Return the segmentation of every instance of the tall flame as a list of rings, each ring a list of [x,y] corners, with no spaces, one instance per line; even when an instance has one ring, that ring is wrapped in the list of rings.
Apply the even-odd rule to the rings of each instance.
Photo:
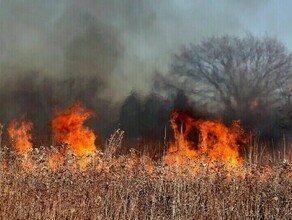
[[[175,135],[175,141],[171,143],[167,153],[164,158],[165,162],[169,165],[186,165],[192,163],[194,164],[199,161],[209,162],[213,160],[220,160],[228,166],[233,167],[239,166],[242,162],[239,156],[238,146],[238,142],[246,143],[248,139],[240,125],[240,121],[235,121],[228,127],[218,120],[209,120],[195,119],[186,113],[174,111],[172,111],[170,123]],[[197,143],[193,140],[189,140],[189,136],[192,129],[199,131],[199,137]]]
[[[29,155],[32,150],[32,143],[31,139],[32,139],[31,133],[30,133],[33,126],[32,122],[28,120],[26,120],[25,116],[23,116],[20,123],[16,120],[12,120],[9,124],[7,129],[11,143],[16,150],[18,155],[24,156],[23,157],[23,159],[21,163],[21,166],[26,169],[30,169],[32,164],[31,160]]]
[[[32,150],[31,134],[30,133],[31,130],[33,125],[32,122],[29,121],[24,118],[26,117],[22,117],[20,124],[19,122],[18,124],[17,120],[12,120],[9,124],[7,129],[10,139],[11,142],[19,154],[27,154],[31,152]]]
[[[85,168],[89,161],[88,157],[93,156],[95,153],[96,148],[95,143],[96,136],[92,130],[84,125],[84,122],[94,115],[94,113],[84,108],[80,102],[78,102],[64,110],[55,110],[55,117],[51,123],[53,133],[55,140],[61,143],[66,143],[69,147],[72,152],[78,157],[78,163],[81,167]],[[59,154],[62,155],[63,153]],[[60,160],[60,158],[57,159]]]

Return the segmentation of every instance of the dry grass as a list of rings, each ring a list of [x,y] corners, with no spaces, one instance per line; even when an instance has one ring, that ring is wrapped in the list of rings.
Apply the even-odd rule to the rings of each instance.
[[[156,219],[292,219],[292,180],[290,166],[286,163],[274,163],[268,167],[263,166],[253,163],[240,168],[231,170],[226,168],[222,163],[218,161],[211,165],[196,164],[199,170],[196,175],[191,175],[191,167],[187,167],[183,173],[176,173],[176,169],[171,169],[160,162],[154,162],[145,156],[138,156],[136,152],[132,151],[126,156],[117,156],[115,152],[120,146],[122,133],[111,136],[104,154],[95,158],[86,171],[80,171],[74,167],[74,156],[70,155],[65,159],[66,164],[54,172],[47,166],[48,152],[44,147],[33,151],[31,156],[33,163],[31,170],[23,171],[18,165],[21,158],[3,150],[1,155],[2,167],[0,173],[0,219],[7,219]]]

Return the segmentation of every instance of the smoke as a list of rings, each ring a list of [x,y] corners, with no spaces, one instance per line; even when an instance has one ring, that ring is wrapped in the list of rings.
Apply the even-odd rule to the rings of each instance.
[[[191,1],[165,0],[158,1],[152,0],[52,0],[1,0],[0,5],[0,101],[1,105],[0,114],[1,122],[6,123],[13,118],[19,117],[24,113],[35,123],[35,129],[45,133],[48,128],[48,122],[51,118],[54,105],[63,107],[79,100],[97,112],[97,120],[94,125],[99,132],[109,131],[113,127],[117,125],[116,120],[123,117],[127,122],[128,118],[121,113],[119,106],[126,106],[127,100],[123,102],[133,89],[145,96],[152,90],[152,78],[155,71],[167,72],[171,55],[183,45],[200,40],[204,36],[231,33],[239,33],[247,31],[246,26],[246,20],[240,16],[250,12],[254,14],[264,5],[262,0],[255,3],[251,1],[239,1],[235,2],[228,0],[222,2],[212,1],[208,2],[204,1],[198,2]],[[147,100],[142,100],[145,109],[151,111],[161,99],[152,97]],[[162,104],[161,109],[155,109],[155,112],[149,113],[149,117],[157,118],[154,114],[158,114],[169,109]],[[149,125],[150,132],[155,125]],[[149,126],[143,122],[145,128]]]
[[[126,99],[121,107],[119,117],[120,127],[126,131],[125,135],[130,138],[134,138],[139,137],[140,139],[153,140],[160,140],[164,137],[166,130],[168,133],[171,129],[169,126],[169,122],[172,110],[178,110],[189,111],[198,116],[204,117],[206,116],[204,112],[199,112],[194,105],[191,105],[188,98],[184,92],[184,91],[179,90],[170,95],[166,98],[157,94],[153,93],[144,97],[139,96],[137,93],[133,92]]]
[[[123,47],[115,30],[98,21],[95,17],[88,12],[68,3],[56,4],[60,7],[56,7],[47,2],[45,6],[43,1],[33,1],[28,2],[10,1],[1,3],[1,7],[6,9],[6,15],[1,13],[1,30],[5,30],[1,36],[2,47],[0,58],[1,89],[0,94],[0,100],[2,107],[0,111],[0,118],[5,123],[12,118],[19,117],[25,113],[35,123],[35,130],[41,133],[48,132],[48,123],[51,117],[53,107],[58,106],[64,107],[78,100],[82,101],[90,108],[102,113],[102,108],[108,108],[109,104],[101,95],[109,85],[110,79],[123,53]],[[17,12],[18,19],[9,17]],[[46,7],[51,7],[51,12]]]

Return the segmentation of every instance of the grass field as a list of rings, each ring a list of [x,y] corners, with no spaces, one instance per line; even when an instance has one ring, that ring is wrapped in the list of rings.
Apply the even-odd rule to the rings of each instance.
[[[122,135],[118,134],[109,143],[103,153],[99,153],[91,160],[86,169],[80,170],[76,164],[76,159],[74,155],[68,154],[62,159],[62,166],[55,166],[53,170],[49,165],[49,152],[47,148],[34,149],[30,154],[29,159],[14,154],[7,149],[2,150],[1,156],[0,187],[0,219],[292,219],[292,174],[290,164],[279,155],[277,159],[270,154],[262,154],[258,157],[259,153],[249,154],[246,158],[243,165],[235,168],[229,168],[220,161],[213,161],[209,163],[193,162],[189,165],[179,166],[169,166],[164,164],[163,160],[154,161],[147,156],[140,154],[134,150],[130,150],[128,154],[117,154],[116,150],[120,148]]]

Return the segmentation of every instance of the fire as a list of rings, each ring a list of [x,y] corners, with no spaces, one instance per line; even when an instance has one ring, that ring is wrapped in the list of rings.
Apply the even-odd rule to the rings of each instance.
[[[19,154],[29,154],[32,150],[31,134],[30,133],[31,130],[33,125],[32,122],[26,120],[25,117],[22,117],[22,119],[20,123],[19,124],[16,120],[12,120],[9,124],[7,129],[10,139],[11,143],[12,143]]]
[[[241,164],[241,160],[239,158],[238,146],[237,141],[246,142],[246,139],[242,139],[244,132],[240,125],[240,121],[233,121],[232,125],[229,128],[227,127],[219,121],[204,121],[200,120],[197,124],[197,128],[198,128],[201,134],[202,138],[200,145],[201,151],[206,152],[210,158],[215,159],[221,159],[226,162],[233,166],[237,166],[237,165]]]
[[[167,155],[164,158],[166,164],[170,164],[171,165],[175,164],[182,165],[187,165],[189,161],[196,157],[199,153],[192,149],[191,149],[194,145],[194,143],[186,139],[194,123],[194,119],[190,117],[189,117],[185,114],[179,114],[179,113],[175,111],[173,112],[172,113],[170,123],[175,135],[175,142],[170,144]],[[180,117],[182,119],[181,120],[185,122],[185,124],[184,131],[181,130],[183,126],[179,127],[177,121]]]
[[[76,155],[79,164],[81,168],[85,168],[90,161],[90,157],[94,156],[96,149],[95,142],[96,136],[92,130],[84,125],[84,122],[94,115],[94,113],[84,108],[80,102],[78,102],[64,110],[55,110],[55,117],[51,123],[53,135],[56,141],[60,143],[64,143],[68,144],[69,150]],[[59,154],[52,157],[49,159],[60,161],[64,152],[60,152]]]
[[[31,133],[30,133],[33,126],[32,122],[26,120],[25,116],[23,116],[20,123],[16,120],[12,120],[9,124],[7,129],[11,143],[16,150],[18,155],[19,155],[23,156],[22,167],[30,168],[31,164],[31,163],[29,155],[32,150],[32,143],[31,139],[32,139]]]
[[[218,120],[210,120],[196,119],[185,113],[181,113],[174,111],[171,115],[170,123],[175,135],[175,142],[171,143],[168,151],[164,158],[167,165],[193,165],[195,168],[198,162],[202,162],[207,163],[213,161],[219,160],[230,167],[236,167],[242,164],[238,149],[238,142],[247,143],[248,139],[240,125],[240,121],[235,121],[228,127]],[[192,129],[198,131],[198,140],[196,144],[194,140],[190,140],[189,136]]]
[[[257,108],[259,104],[257,99],[255,99],[251,101],[250,104],[250,108],[252,109],[256,109]]]

